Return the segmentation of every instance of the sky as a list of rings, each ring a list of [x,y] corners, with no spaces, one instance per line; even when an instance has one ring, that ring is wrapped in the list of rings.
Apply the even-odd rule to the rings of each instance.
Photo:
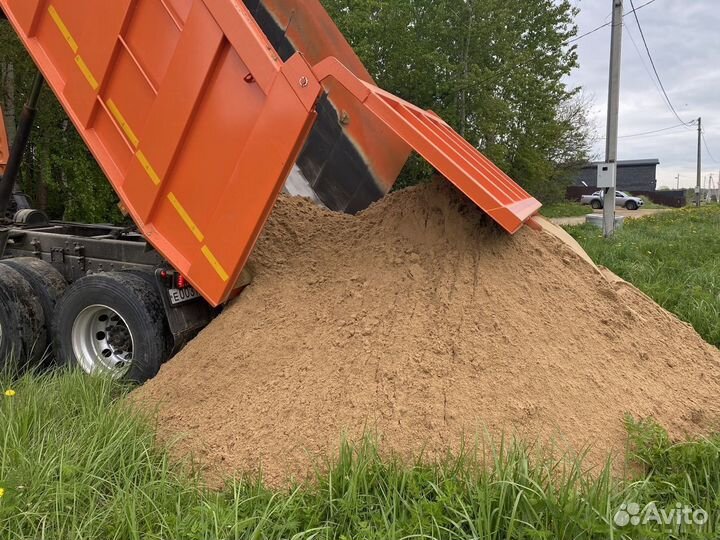
[[[701,117],[709,152],[703,145],[703,177],[713,176],[716,188],[720,174],[720,153],[720,0],[656,0],[648,6],[638,9],[637,13],[656,67],[669,98],[681,119],[688,122]],[[696,183],[697,127],[683,128],[665,101],[656,81],[628,0],[624,0],[626,16],[624,22],[621,85],[619,160],[658,158],[661,163],[658,169],[658,187],[676,187],[679,173],[681,187],[693,187]],[[598,139],[594,146],[595,159],[604,160],[611,26],[577,41],[580,66],[568,79],[568,85],[582,87],[585,97],[591,101],[591,120],[596,129]],[[613,0],[572,0],[580,10],[577,20],[580,36],[611,20]],[[674,127],[678,127],[643,137],[624,137]],[[632,0],[637,8],[649,0]]]

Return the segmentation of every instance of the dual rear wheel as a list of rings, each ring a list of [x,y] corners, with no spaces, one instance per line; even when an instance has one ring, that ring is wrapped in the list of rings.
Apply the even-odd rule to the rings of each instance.
[[[48,330],[44,313],[38,296],[28,280],[17,270],[12,265],[0,264],[0,367],[8,369],[21,368],[40,364],[44,356],[47,343]]]
[[[21,367],[40,365],[44,358],[53,358],[58,365],[77,365],[90,374],[103,374],[114,378],[142,382],[154,376],[171,352],[171,342],[162,301],[151,275],[131,272],[112,272],[87,275],[68,287],[61,274],[46,262],[31,258],[3,260],[0,266],[0,368],[4,363]]]

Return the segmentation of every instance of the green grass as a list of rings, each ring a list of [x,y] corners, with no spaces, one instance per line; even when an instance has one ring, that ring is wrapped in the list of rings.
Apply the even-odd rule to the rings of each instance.
[[[609,241],[604,240],[598,228],[587,225],[567,228],[597,263],[607,267],[624,279],[635,285],[661,305],[692,325],[704,339],[720,347],[720,205],[709,205],[699,208],[687,208],[655,215],[637,220],[626,220],[624,227]]]
[[[584,216],[593,212],[589,205],[583,205],[578,202],[564,201],[563,202],[555,203],[543,206],[540,212],[545,218],[560,218]],[[645,197],[643,197],[644,204],[643,209],[669,209],[669,207],[654,203]]]
[[[563,201],[565,202],[555,203],[543,206],[540,211],[542,215],[548,218],[559,218],[583,216],[592,213],[592,209],[587,205],[582,205],[578,202]]]
[[[0,500],[0,538],[13,540],[31,538],[100,540],[165,539],[418,539],[494,539],[669,538],[668,533],[656,525],[618,528],[612,522],[619,505],[630,502],[646,504],[654,501],[671,509],[676,503],[714,510],[720,507],[720,439],[673,445],[658,426],[629,424],[643,472],[636,481],[613,480],[608,469],[584,475],[581,461],[558,462],[531,457],[536,454],[517,444],[507,444],[485,465],[468,455],[433,465],[407,465],[379,457],[371,442],[357,447],[344,446],[334,467],[311,484],[274,492],[259,481],[233,482],[221,491],[206,490],[190,466],[173,465],[163,447],[156,442],[150,422],[129,410],[122,400],[127,389],[110,382],[73,373],[60,372],[43,375],[27,375],[13,382],[4,377],[1,388],[13,387],[14,397],[0,397],[0,486],[5,490]],[[703,528],[671,527],[670,531],[678,538],[710,538],[715,521]]]
[[[642,197],[644,204],[642,208],[645,209],[658,209],[667,210],[672,209],[671,207],[653,202],[646,197]]]

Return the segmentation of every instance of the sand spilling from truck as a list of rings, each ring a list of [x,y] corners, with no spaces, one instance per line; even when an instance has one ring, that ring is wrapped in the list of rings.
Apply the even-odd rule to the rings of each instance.
[[[270,484],[283,484],[289,477],[304,478],[314,463],[334,454],[343,436],[355,439],[368,432],[378,435],[383,450],[411,458],[422,450],[427,460],[440,456],[479,435],[514,435],[579,451],[590,445],[590,463],[599,463],[611,452],[624,454],[626,440],[623,419],[626,412],[638,418],[653,417],[678,438],[713,430],[720,416],[720,352],[703,341],[693,330],[626,283],[609,281],[567,245],[551,235],[526,228],[511,238],[448,185],[432,184],[395,193],[356,217],[327,212],[300,198],[281,198],[253,256],[254,283],[154,379],[134,393],[134,401],[146,408],[158,407],[160,436],[173,442],[178,455],[192,453],[213,475],[262,471]]]

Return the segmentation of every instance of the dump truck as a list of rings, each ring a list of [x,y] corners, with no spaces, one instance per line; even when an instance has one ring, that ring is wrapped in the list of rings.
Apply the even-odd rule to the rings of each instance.
[[[245,270],[248,259],[281,190],[308,197],[333,211],[356,213],[389,192],[412,151],[420,155],[511,235],[531,221],[541,205],[433,112],[419,108],[379,88],[318,0],[34,0],[0,0],[0,7],[39,69],[11,147],[2,128],[0,205],[0,363],[10,358],[23,363],[40,362],[50,346],[58,364],[79,364],[85,371],[138,381],[150,378],[252,280]],[[37,105],[45,85],[52,90],[114,189],[134,225],[130,227],[51,221],[23,195],[16,181]]]

